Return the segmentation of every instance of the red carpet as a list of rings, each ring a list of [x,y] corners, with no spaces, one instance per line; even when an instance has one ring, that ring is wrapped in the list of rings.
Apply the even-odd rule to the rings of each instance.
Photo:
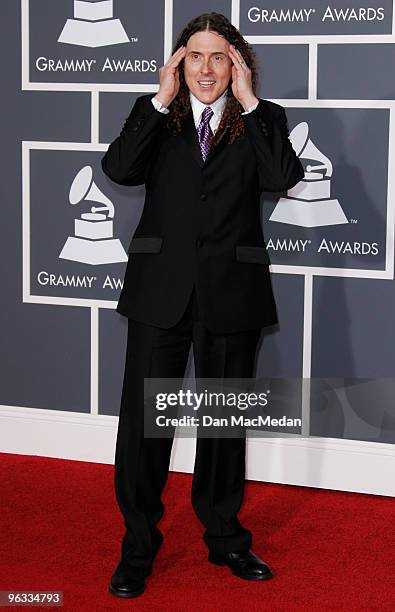
[[[138,599],[121,600],[108,593],[108,581],[118,561],[119,545],[124,527],[113,494],[113,466],[36,457],[1,454],[1,506],[0,590],[64,590],[64,606],[55,610],[95,612],[117,610],[168,611],[204,610],[217,611],[368,610],[395,611],[395,502],[391,498],[255,482],[247,483],[245,501],[239,518],[254,533],[254,551],[270,564],[276,574],[272,580],[256,583],[239,580],[227,569],[208,564],[206,548],[201,538],[203,530],[191,507],[189,495],[191,475],[170,473],[164,497],[166,513],[160,524],[165,539],[154,565],[154,572],[147,581],[147,591]]]

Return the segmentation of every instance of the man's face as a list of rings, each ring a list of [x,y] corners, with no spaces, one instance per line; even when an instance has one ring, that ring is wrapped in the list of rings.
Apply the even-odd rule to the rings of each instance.
[[[203,103],[208,105],[218,99],[227,88],[232,74],[232,62],[228,54],[229,44],[227,40],[215,32],[204,31],[193,34],[189,39],[186,46],[186,54],[184,60],[184,75],[186,83],[190,91]]]

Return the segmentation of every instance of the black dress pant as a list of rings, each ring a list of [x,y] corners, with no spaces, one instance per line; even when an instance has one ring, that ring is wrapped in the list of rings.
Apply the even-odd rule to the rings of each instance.
[[[121,548],[121,560],[133,566],[149,569],[163,537],[157,525],[164,513],[161,495],[167,480],[173,438],[144,438],[144,378],[184,378],[191,344],[192,342],[196,378],[253,378],[256,350],[261,328],[229,334],[212,334],[201,321],[195,288],[193,288],[186,310],[177,324],[166,330],[129,319],[125,369],[115,454],[115,491],[118,504],[123,516],[126,529]],[[195,512],[205,528],[203,538],[210,551],[218,553],[247,551],[252,545],[252,533],[240,524],[237,514],[242,504],[245,480],[245,438],[197,438],[191,500]]]

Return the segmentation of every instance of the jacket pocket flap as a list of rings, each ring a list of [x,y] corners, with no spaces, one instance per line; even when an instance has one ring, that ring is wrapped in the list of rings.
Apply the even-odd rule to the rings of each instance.
[[[160,252],[162,246],[163,238],[156,236],[137,236],[132,238],[128,249],[128,253],[155,253]]]
[[[270,265],[270,260],[267,251],[265,247],[248,246],[236,245],[236,257],[237,261],[244,262],[252,263],[265,264]]]

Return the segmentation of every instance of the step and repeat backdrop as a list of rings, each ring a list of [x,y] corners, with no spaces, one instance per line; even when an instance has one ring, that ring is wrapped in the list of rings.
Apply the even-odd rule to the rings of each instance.
[[[394,372],[395,344],[394,225],[395,191],[394,135],[395,63],[394,7],[392,0],[309,1],[305,0],[218,0],[187,2],[180,0],[24,0],[2,3],[4,30],[1,39],[3,63],[2,196],[4,226],[1,312],[3,359],[0,403],[7,406],[42,409],[73,412],[77,415],[118,415],[124,367],[127,320],[115,312],[126,264],[128,245],[139,220],[144,202],[144,187],[124,187],[111,182],[101,171],[100,159],[123,125],[137,96],[159,89],[159,69],[167,59],[180,30],[193,17],[212,10],[226,15],[255,49],[259,67],[259,96],[286,106],[291,141],[306,170],[305,178],[289,192],[262,195],[262,225],[270,259],[280,324],[265,331],[257,360],[257,375],[283,381],[278,393],[293,394],[288,410],[303,423],[291,434],[395,444]],[[192,355],[186,376],[194,376]]]

